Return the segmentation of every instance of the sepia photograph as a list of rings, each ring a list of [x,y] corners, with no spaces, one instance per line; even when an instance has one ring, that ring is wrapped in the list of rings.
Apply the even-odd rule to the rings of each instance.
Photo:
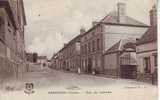
[[[160,11],[157,0],[0,0],[0,100],[79,100],[158,100],[158,33],[157,35],[158,29],[158,12]]]

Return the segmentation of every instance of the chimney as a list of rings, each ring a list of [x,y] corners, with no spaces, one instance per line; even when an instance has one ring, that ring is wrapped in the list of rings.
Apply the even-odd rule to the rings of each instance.
[[[64,43],[64,48],[67,44],[68,43]]]
[[[97,25],[99,23],[95,21],[93,21],[92,24],[93,27]]]
[[[86,32],[85,28],[82,27],[80,30],[80,33],[81,35],[85,33]]]
[[[150,25],[153,26],[157,25],[157,13],[156,6],[153,6],[151,10],[150,11]]]
[[[126,19],[126,4],[124,3],[120,3],[120,1],[117,5],[118,11],[118,22],[121,23],[125,23]]]

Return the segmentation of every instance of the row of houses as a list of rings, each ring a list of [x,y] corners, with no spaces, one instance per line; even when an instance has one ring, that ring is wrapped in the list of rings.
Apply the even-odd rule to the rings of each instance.
[[[26,24],[25,12],[24,9],[23,0],[0,0],[0,79],[11,76],[17,77],[21,77],[23,72],[25,71],[26,60],[25,59],[25,48],[24,33],[25,29],[24,28]]]
[[[82,28],[79,35],[72,39],[71,41],[64,45],[64,47],[53,56],[51,61],[52,63],[52,68],[56,69],[60,69],[76,72],[87,73],[98,74],[102,74],[114,77],[129,78],[137,78],[141,80],[146,79],[150,80],[153,78],[149,77],[155,72],[157,60],[157,35],[156,7],[153,7],[150,12],[150,18],[151,26],[147,25],[127,15],[126,10],[126,3],[117,3],[117,11],[112,11],[106,16],[101,20],[97,22],[95,20],[92,24],[94,25],[90,29],[86,31],[85,28]]]

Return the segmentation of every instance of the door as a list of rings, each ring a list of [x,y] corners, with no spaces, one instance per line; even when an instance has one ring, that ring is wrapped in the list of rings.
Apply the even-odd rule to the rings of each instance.
[[[88,73],[91,73],[92,71],[92,61],[90,57],[88,60]]]
[[[63,65],[63,70],[66,70],[66,62],[64,60]]]
[[[144,59],[145,65],[145,69],[144,69],[146,73],[150,73],[151,71],[151,70],[150,57],[145,57]]]

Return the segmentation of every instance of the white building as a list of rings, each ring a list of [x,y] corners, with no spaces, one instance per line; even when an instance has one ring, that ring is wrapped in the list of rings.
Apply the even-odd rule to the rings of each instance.
[[[137,41],[137,45],[136,50],[137,48],[138,68],[138,79],[144,81],[151,81],[153,78],[153,74],[157,74],[156,70],[157,68],[157,22],[156,7],[152,7],[154,8],[150,11],[150,20],[151,26],[147,31],[140,39],[141,40]]]
[[[103,44],[104,66],[104,70],[105,74],[109,74],[109,72],[113,74],[114,73],[116,74],[120,68],[119,64],[109,65],[109,63],[110,63],[117,59],[118,58],[114,55],[116,54],[106,54],[106,52],[114,46],[118,41],[122,40],[131,39],[136,40],[136,39],[141,37],[147,30],[149,27],[149,26],[143,23],[136,20],[137,19],[131,18],[131,17],[127,15],[126,10],[126,5],[123,3],[118,3],[117,6],[117,11],[113,11],[103,19],[101,21],[103,24]],[[118,59],[116,63],[119,63],[119,61]],[[121,42],[120,44],[119,42],[120,46],[119,47],[121,47]],[[118,49],[120,48],[116,48]]]

